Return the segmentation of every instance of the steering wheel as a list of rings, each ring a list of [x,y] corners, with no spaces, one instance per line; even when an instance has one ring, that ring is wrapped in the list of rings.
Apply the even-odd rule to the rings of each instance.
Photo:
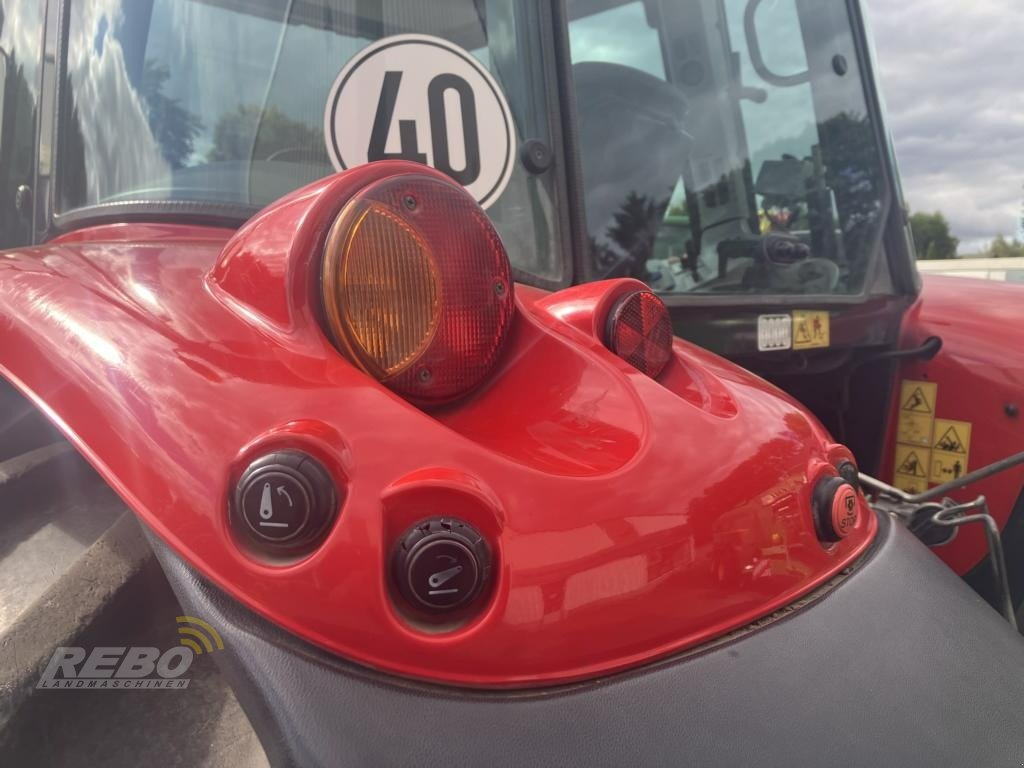
[[[762,237],[753,254],[755,263],[745,274],[743,280],[745,287],[758,291],[777,292],[787,294],[825,294],[834,292],[841,276],[840,268],[832,261],[824,258],[810,256],[810,248],[797,238],[779,233],[768,233]]]
[[[833,261],[818,257],[812,257],[810,247],[800,239],[789,234],[770,232],[762,235],[758,258],[767,267],[764,277],[770,287],[790,288],[787,292],[812,293],[832,293],[840,279],[840,270]]]

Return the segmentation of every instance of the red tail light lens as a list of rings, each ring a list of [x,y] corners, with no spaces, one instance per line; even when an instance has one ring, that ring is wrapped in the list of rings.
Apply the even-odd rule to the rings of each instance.
[[[439,404],[464,394],[479,384],[496,362],[511,323],[514,306],[510,264],[498,235],[482,210],[462,188],[428,176],[409,174],[384,180],[368,186],[347,203],[333,225],[326,242],[322,276],[322,295],[328,329],[336,344],[356,365],[404,397],[425,404]]]
[[[606,344],[617,355],[642,372],[653,378],[661,373],[671,358],[673,334],[668,310],[660,298],[650,291],[636,291],[622,297],[613,307],[609,315]]]

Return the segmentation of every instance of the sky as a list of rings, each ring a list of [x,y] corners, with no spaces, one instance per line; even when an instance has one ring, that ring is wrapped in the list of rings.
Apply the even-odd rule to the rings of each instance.
[[[866,0],[878,59],[879,77],[884,95],[906,199],[913,211],[941,211],[952,224],[953,234],[961,239],[960,254],[979,252],[995,235],[1017,236],[1024,202],[1024,15],[1020,0]]]

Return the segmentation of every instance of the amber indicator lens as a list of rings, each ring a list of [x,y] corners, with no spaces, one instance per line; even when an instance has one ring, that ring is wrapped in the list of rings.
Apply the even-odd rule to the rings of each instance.
[[[662,300],[650,291],[638,291],[626,295],[617,302],[609,315],[606,344],[616,354],[637,369],[651,377],[658,377],[671,358],[673,335],[668,311]]]
[[[510,265],[499,237],[480,207],[462,188],[434,178],[412,174],[387,179],[368,186],[343,208],[327,237],[321,286],[328,330],[337,345],[357,366],[403,396],[425,404],[443,403],[476,388],[496,362],[511,323],[514,304]]]

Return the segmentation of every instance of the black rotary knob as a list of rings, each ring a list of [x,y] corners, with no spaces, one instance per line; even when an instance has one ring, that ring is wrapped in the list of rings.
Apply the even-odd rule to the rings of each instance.
[[[860,489],[859,474],[857,466],[853,463],[849,461],[842,461],[837,466],[838,475],[845,480],[855,489]]]
[[[239,480],[232,500],[231,519],[234,530],[259,549],[275,553],[291,555],[301,554],[315,547],[326,533],[337,509],[337,491],[329,473],[318,460],[300,451],[278,451],[261,457],[250,464]]]
[[[393,578],[400,593],[413,608],[429,614],[447,614],[467,606],[484,591],[490,580],[491,572],[491,557],[489,548],[483,536],[469,524],[456,519],[438,517],[419,522],[405,533],[397,543],[393,557]]]
[[[524,142],[520,150],[520,158],[527,171],[535,175],[543,173],[551,167],[553,160],[553,154],[551,149],[545,142],[535,139],[530,139]]]

